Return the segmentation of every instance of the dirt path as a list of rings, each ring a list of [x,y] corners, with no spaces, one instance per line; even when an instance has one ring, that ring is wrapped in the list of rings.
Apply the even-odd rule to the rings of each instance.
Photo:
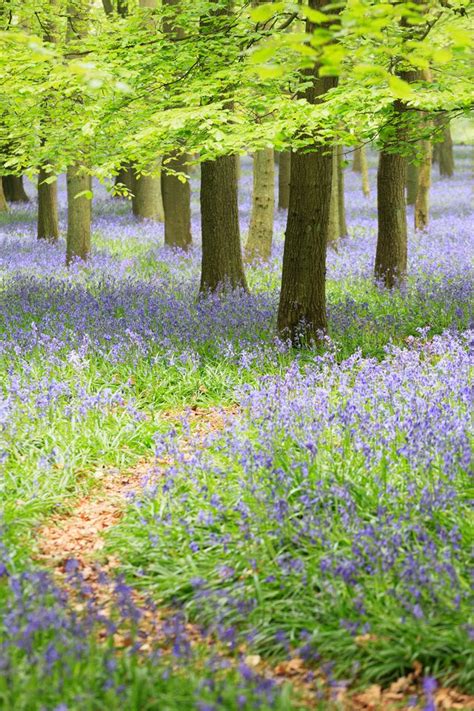
[[[38,549],[37,559],[61,576],[65,576],[65,566],[68,560],[74,559],[83,578],[102,599],[111,593],[111,589],[99,582],[99,577],[103,572],[112,577],[120,562],[118,557],[109,557],[98,566],[95,561],[104,545],[104,533],[119,522],[125,510],[127,497],[140,488],[152,470],[155,475],[169,463],[165,459],[156,463],[144,459],[128,471],[120,472],[116,470],[105,471],[99,489],[78,500],[70,512],[53,517],[37,531]],[[290,680],[303,694],[306,708],[321,708],[315,700],[314,691],[314,679],[318,680],[328,709],[338,709],[342,711],[382,711],[399,710],[422,711],[425,707],[441,711],[452,709],[474,710],[474,698],[460,693],[452,689],[438,689],[433,693],[434,706],[426,707],[423,702],[414,703],[413,699],[422,697],[422,669],[415,667],[412,673],[396,681],[386,690],[375,684],[359,693],[350,693],[343,685],[330,687],[323,674],[307,668],[302,659],[294,658],[271,667],[262,660],[259,655],[249,655],[245,660],[248,665],[264,675],[281,681]],[[210,432],[221,430],[225,425],[227,415],[231,416],[237,412],[236,408],[225,412],[216,408],[195,408],[188,413],[193,436],[203,437]],[[156,638],[159,625],[172,611],[156,610],[155,619],[148,621],[150,637]],[[185,627],[191,640],[198,640],[200,635],[196,627],[190,624]],[[168,413],[165,417],[170,423],[177,422],[181,413]],[[143,596],[134,590],[133,595],[139,604]],[[144,650],[151,643],[144,637]],[[189,445],[184,437],[183,448]]]

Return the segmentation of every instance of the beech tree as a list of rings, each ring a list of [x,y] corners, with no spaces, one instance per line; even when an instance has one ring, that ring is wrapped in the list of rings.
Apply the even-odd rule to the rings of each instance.
[[[333,166],[333,150],[322,144],[312,146],[310,151],[300,148],[293,151],[291,158],[289,207],[285,239],[280,300],[278,312],[278,329],[282,336],[287,337],[295,344],[300,343],[303,327],[307,336],[318,338],[327,328],[325,280],[326,276],[326,249],[329,223]],[[337,78],[330,76],[319,76],[318,64],[304,71],[305,89],[298,95],[314,106],[322,101],[327,91],[337,85]],[[326,0],[309,0],[309,9],[322,11],[329,4]],[[312,33],[316,27],[308,17],[306,25],[307,32]]]
[[[66,264],[68,265],[76,259],[86,260],[89,256],[91,245],[91,177],[87,170],[87,160],[84,147],[81,155],[68,167],[66,176],[68,213],[66,247]],[[73,46],[73,57],[74,49],[87,32],[89,19],[89,0],[73,0],[68,4],[67,13],[67,42]],[[79,96],[75,102],[81,104]]]
[[[189,180],[185,177],[189,168],[189,156],[185,153],[176,150],[164,157],[161,175],[161,188],[164,212],[165,230],[165,244],[169,246],[178,247],[186,250],[192,242],[191,227],[191,192]],[[180,7],[180,0],[163,0],[164,7],[170,11],[170,16],[165,16],[163,22],[164,33],[172,40],[181,40],[185,37],[184,30],[177,21],[177,17]]]
[[[252,209],[248,237],[245,250],[246,258],[250,261],[256,258],[268,260],[271,255],[273,231],[275,178],[274,159],[274,152],[272,148],[258,150],[253,157],[253,176]]]

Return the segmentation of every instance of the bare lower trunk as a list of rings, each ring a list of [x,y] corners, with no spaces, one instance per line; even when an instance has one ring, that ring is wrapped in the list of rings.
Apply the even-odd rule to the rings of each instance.
[[[386,287],[392,288],[405,278],[407,267],[407,237],[405,192],[407,165],[406,158],[398,154],[382,152],[380,153],[377,180],[378,224],[378,235],[375,266],[375,275],[377,279],[382,281]]]
[[[344,173],[344,155],[342,146],[337,146],[337,165],[338,187],[338,203],[339,225],[339,231],[340,237],[346,237],[348,233],[347,223],[346,219],[345,200]]]
[[[67,168],[67,188],[68,210],[67,241],[66,265],[79,258],[85,261],[89,257],[91,242],[91,207],[92,201],[85,195],[79,195],[91,189],[91,180],[90,176],[81,171],[81,164],[76,164]]]
[[[29,198],[24,188],[22,176],[10,175],[6,175],[2,177],[4,193],[8,202],[17,203],[29,202]]]
[[[362,146],[360,149],[361,171],[362,177],[362,191],[365,197],[368,197],[370,194],[370,186],[369,177],[367,156],[366,147]]]
[[[303,326],[305,334],[316,337],[327,329],[325,287],[326,261],[326,250],[331,194],[332,172],[332,154],[326,147],[320,147],[311,153],[296,151],[292,153],[290,199],[283,262],[281,294],[278,315],[278,329],[283,336],[289,337],[294,344],[299,344]]]
[[[443,136],[443,140],[439,145],[439,158],[440,176],[452,177],[454,173],[454,164],[453,145],[450,127],[449,124],[444,128]]]
[[[355,172],[359,172],[359,174],[362,170],[362,158],[361,154],[363,149],[363,147],[358,147],[354,149],[353,155],[352,170]]]
[[[149,219],[157,221],[164,221],[164,214],[161,191],[161,181],[160,176],[150,175],[138,175],[134,170],[132,182],[132,211],[136,218],[143,219]]]
[[[191,225],[191,193],[189,180],[183,181],[177,177],[162,170],[161,177],[161,185],[165,224],[165,244],[172,247],[178,247],[185,250],[192,244]],[[169,169],[186,174],[188,157],[184,155],[170,155],[163,160]]]
[[[224,286],[247,288],[242,259],[240,239],[237,188],[237,163],[234,155],[226,155],[211,161],[204,161],[201,166],[201,189],[200,193],[202,232],[202,265],[200,291],[204,292]]]
[[[432,149],[431,142],[427,140],[423,140],[421,144],[422,156],[422,161],[419,169],[418,186],[415,207],[415,230],[423,230],[428,226],[429,218],[429,194],[431,182],[431,171]]]
[[[3,186],[3,181],[1,177],[0,178],[0,213],[8,212],[8,205],[5,196]]]
[[[406,186],[407,190],[407,204],[414,205],[416,201],[418,189],[418,184],[419,166],[415,164],[411,161],[408,161],[407,166],[407,182]]]
[[[289,205],[290,179],[291,151],[284,151],[280,153],[279,161],[278,184],[278,208],[288,210]]]
[[[58,205],[57,202],[57,182],[47,183],[44,181],[52,175],[41,167],[38,176],[38,201],[37,224],[37,238],[53,241],[57,240],[59,236]]]
[[[338,177],[338,158],[337,147],[335,146],[331,150],[332,164],[332,170],[331,191],[327,237],[327,245],[336,248],[338,244],[340,236],[339,205],[339,197],[338,190],[339,186]]]
[[[253,203],[248,238],[245,251],[246,259],[250,261],[256,258],[267,260],[271,257],[273,230],[274,204],[274,152],[272,147],[255,152],[253,160]]]

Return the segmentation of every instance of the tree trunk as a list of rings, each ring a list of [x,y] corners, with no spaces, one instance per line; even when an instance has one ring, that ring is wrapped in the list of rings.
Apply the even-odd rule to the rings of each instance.
[[[91,199],[85,195],[75,197],[85,191],[90,191],[91,187],[91,177],[81,170],[83,166],[79,163],[76,164],[68,167],[67,172],[68,225],[67,228],[67,245],[66,264],[68,265],[74,260],[79,258],[85,261],[89,257],[91,242]]]
[[[407,190],[407,205],[414,205],[416,201],[418,189],[419,170],[419,166],[412,162],[413,161],[408,160],[407,165],[407,182],[406,186]]]
[[[133,192],[132,197],[132,209],[134,216],[140,219],[149,219],[157,221],[164,221],[164,215],[161,191],[161,181],[160,176],[144,175],[139,175],[133,170],[132,187]]]
[[[161,170],[161,188],[164,212],[165,230],[165,244],[172,247],[178,247],[185,250],[192,244],[191,227],[191,193],[189,179],[184,182],[174,175]],[[181,0],[162,0],[163,6],[170,14],[165,14],[163,21],[163,33],[173,41],[185,38],[184,30],[176,20],[180,9]],[[172,170],[182,173],[188,173],[188,156],[174,152],[163,158],[163,164]]]
[[[253,197],[251,219],[245,253],[248,262],[257,258],[268,260],[271,255],[273,231],[274,203],[274,152],[272,148],[267,148],[255,152],[253,159]]]
[[[326,145],[317,145],[311,153],[306,149],[299,149],[293,152],[291,158],[290,195],[284,251],[280,300],[278,312],[278,329],[282,337],[289,338],[294,345],[301,345],[302,336],[318,339],[327,330],[326,301],[326,256],[332,180],[333,155]],[[315,65],[303,71],[304,80],[309,81],[306,89],[298,94],[300,98],[304,97],[309,104],[317,104],[324,100],[325,93],[337,84],[337,78],[328,76],[318,77],[319,67]],[[309,8],[321,11],[328,4],[327,0],[309,0]],[[310,35],[316,26],[307,19],[306,32]]]
[[[1,177],[0,178],[0,213],[3,213],[8,212],[8,205],[5,196],[3,186],[3,181]]]
[[[432,154],[432,164],[439,163],[440,153],[440,146],[439,142],[435,142],[433,143]]]
[[[405,157],[394,153],[388,153],[382,150],[380,153],[377,179],[378,223],[378,235],[375,265],[375,275],[377,279],[382,281],[386,287],[392,288],[405,278],[407,266],[407,234],[405,188],[406,182],[407,162]]]
[[[278,208],[281,209],[287,210],[289,206],[290,180],[291,156],[291,151],[281,151],[279,159],[278,184]]]
[[[439,145],[439,160],[440,176],[452,177],[454,173],[454,164],[453,145],[450,127],[449,124],[445,126],[443,133],[443,140]]]
[[[58,205],[57,204],[57,181],[50,183],[43,182],[52,175],[41,167],[38,176],[38,201],[37,224],[37,238],[53,241],[57,240],[59,236]]]
[[[161,177],[161,187],[164,211],[165,231],[165,245],[176,247],[186,250],[192,244],[191,225],[191,193],[189,179],[184,182],[174,175],[167,173],[162,168]],[[166,166],[178,172],[187,172],[188,155],[176,155],[166,158]]]
[[[327,245],[337,249],[340,236],[339,203],[339,192],[338,169],[338,157],[337,146],[334,146],[331,151],[332,157],[332,170],[331,191],[329,211],[329,218],[327,236]]]
[[[46,239],[55,242],[59,237],[59,225],[57,195],[57,180],[51,183],[45,182],[54,175],[51,170],[46,169],[47,160],[39,168],[37,183],[37,197],[38,201],[37,214],[37,239]],[[58,5],[57,0],[49,0],[48,7],[49,12],[42,22],[43,38],[46,43],[55,44],[58,40]],[[43,133],[43,127],[47,125],[49,117],[49,107],[52,96],[44,96],[43,101],[42,117],[39,126],[39,144],[44,145],[45,139]]]
[[[115,186],[121,185],[126,187],[129,192],[132,192],[133,176],[132,170],[130,165],[125,165],[120,168],[115,178],[114,182]],[[123,196],[119,193],[113,193],[113,197],[119,198]]]
[[[361,146],[360,151],[361,170],[362,178],[362,191],[365,197],[368,197],[370,194],[370,187],[368,167],[367,154],[365,146]]]
[[[428,226],[429,218],[429,194],[431,182],[431,171],[432,149],[431,142],[427,140],[421,141],[422,161],[419,170],[417,191],[415,207],[415,230],[423,230]]]
[[[359,173],[362,172],[362,153],[363,147],[358,147],[354,149],[353,155],[352,170]]]
[[[345,237],[348,235],[348,231],[346,219],[345,200],[344,175],[344,160],[343,147],[338,145],[337,150],[337,165],[338,187],[338,204],[339,226],[339,231],[340,237]]]
[[[24,188],[22,176],[10,175],[4,175],[2,179],[4,192],[7,201],[14,203],[24,203],[29,202],[29,198]]]
[[[247,288],[241,252],[238,209],[237,182],[237,167],[235,155],[226,155],[211,161],[204,161],[201,166],[201,188],[200,192],[202,235],[202,266],[200,291],[205,292],[209,290],[213,291],[223,286]]]

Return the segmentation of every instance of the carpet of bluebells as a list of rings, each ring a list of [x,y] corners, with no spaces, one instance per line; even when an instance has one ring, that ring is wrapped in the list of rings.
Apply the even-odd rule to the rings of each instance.
[[[376,199],[362,197],[358,175],[346,170],[346,199],[350,236],[328,255],[328,313],[331,329],[324,348],[295,351],[274,337],[285,215],[277,215],[272,262],[248,266],[250,293],[217,294],[198,300],[200,245],[186,254],[163,248],[163,225],[133,221],[127,201],[113,199],[98,185],[94,201],[94,253],[88,265],[64,268],[64,242],[52,246],[35,241],[35,204],[15,206],[0,224],[0,706],[27,711],[67,711],[73,709],[298,709],[294,693],[259,674],[238,657],[242,650],[274,661],[296,656],[344,684],[389,683],[421,662],[426,678],[426,709],[436,682],[455,685],[474,694],[474,658],[470,554],[473,532],[470,423],[472,356],[472,206],[468,174],[472,148],[457,147],[457,174],[450,180],[433,179],[431,225],[423,234],[410,231],[409,278],[403,289],[390,294],[371,281],[376,236]],[[125,519],[108,535],[107,547],[121,558],[124,576],[113,581],[112,603],[105,604],[70,561],[66,588],[31,561],[35,527],[49,514],[67,509],[74,497],[95,487],[106,469],[128,467],[142,457],[158,458],[145,487],[132,498]],[[229,417],[225,430],[194,438],[186,418],[186,408],[236,405],[240,414]],[[143,644],[140,621],[153,616],[153,598],[177,610],[156,635],[156,645]],[[242,233],[249,221],[251,168],[244,160],[240,193]],[[206,642],[190,645],[185,621],[197,621]],[[179,425],[170,429],[163,412],[183,412]],[[139,605],[131,594],[130,583],[151,597]],[[193,234],[200,235],[195,177]],[[183,432],[191,441],[185,452],[179,445]],[[61,182],[62,221],[64,226],[64,187]]]

